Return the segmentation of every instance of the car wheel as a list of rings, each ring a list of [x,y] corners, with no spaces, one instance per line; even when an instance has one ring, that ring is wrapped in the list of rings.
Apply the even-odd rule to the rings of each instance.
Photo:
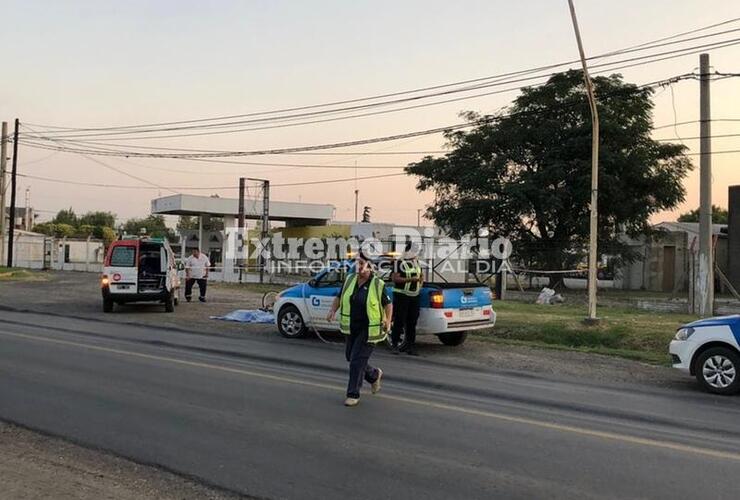
[[[114,302],[113,300],[108,298],[104,298],[103,301],[103,310],[105,313],[109,313],[113,311],[114,306]]]
[[[439,339],[444,345],[451,346],[457,346],[462,345],[465,341],[467,337],[467,332],[452,332],[450,333],[443,333],[437,335]]]
[[[723,347],[713,347],[703,352],[696,360],[695,369],[696,378],[704,389],[711,393],[727,395],[737,393],[740,389],[740,357],[737,352],[729,348]]]
[[[307,332],[306,326],[300,311],[295,306],[287,305],[280,309],[277,322],[279,331],[285,338],[301,338],[305,336]]]
[[[175,299],[173,293],[167,293],[167,294],[164,301],[165,309],[166,312],[174,312],[175,304]]]

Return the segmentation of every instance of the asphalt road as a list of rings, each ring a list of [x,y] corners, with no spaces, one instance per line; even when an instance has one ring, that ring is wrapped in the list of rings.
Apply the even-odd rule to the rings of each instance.
[[[272,337],[235,339],[39,314],[0,311],[0,418],[184,474],[233,491],[261,498],[339,499],[422,498],[737,498],[740,469],[740,398],[719,398],[687,388],[656,389],[459,367],[378,352],[373,361],[387,373],[381,395],[363,394],[359,408],[342,407],[346,372],[341,348]]]

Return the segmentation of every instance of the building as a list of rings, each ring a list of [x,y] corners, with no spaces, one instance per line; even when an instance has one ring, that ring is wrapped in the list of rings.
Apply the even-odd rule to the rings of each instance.
[[[86,239],[74,238],[55,238],[41,234],[16,229],[14,234],[13,257],[13,266],[32,269],[46,269],[89,272],[101,272],[105,249],[103,241],[91,238]]]
[[[699,223],[664,222],[656,225],[655,228],[663,231],[663,235],[653,239],[642,237],[636,239],[624,238],[631,249],[637,252],[640,258],[634,262],[624,265],[619,269],[615,278],[615,288],[680,293],[688,292],[697,270],[699,243]],[[726,274],[728,267],[728,252],[727,225],[713,224],[713,237],[716,265]],[[715,280],[719,288],[719,280]]]
[[[15,221],[14,228],[24,231],[31,231],[35,223],[35,221],[38,216],[32,207],[28,208],[24,207],[15,207]],[[5,219],[5,226],[6,228],[10,227],[9,221],[10,219],[10,208],[6,206],[4,215]]]

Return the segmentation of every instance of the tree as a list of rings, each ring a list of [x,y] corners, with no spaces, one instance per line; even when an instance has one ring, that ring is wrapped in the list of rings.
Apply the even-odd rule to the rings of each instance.
[[[170,240],[177,240],[173,230],[167,227],[163,215],[151,215],[145,218],[134,218],[127,220],[124,226],[125,233],[132,235],[139,235],[142,229],[146,229],[146,234],[156,237],[164,237]]]
[[[66,224],[71,226],[76,227],[79,223],[78,219],[73,209],[71,207],[68,209],[63,209],[59,211],[51,222],[55,224]]]
[[[96,211],[92,212],[88,212],[79,217],[79,224],[84,225],[97,226],[113,228],[115,227],[115,214],[103,211]]]
[[[54,236],[58,238],[72,237],[75,233],[75,229],[72,225],[64,223],[54,224]]]
[[[590,115],[581,71],[571,71],[554,75],[542,86],[525,88],[504,116],[483,116],[472,113],[465,114],[474,129],[446,133],[450,153],[438,158],[427,157],[406,167],[406,172],[420,177],[416,189],[435,191],[436,200],[427,210],[428,217],[457,236],[485,227],[511,239],[518,260],[537,270],[571,270],[585,257],[589,232],[589,211],[591,168],[591,130]],[[693,167],[682,145],[658,142],[651,139],[652,90],[625,83],[619,75],[594,78],[600,120],[599,251],[629,260],[639,257],[626,246],[619,234],[652,234],[648,219],[656,212],[673,208],[685,198],[682,181]]]
[[[718,206],[712,205],[712,222],[715,224],[728,224],[729,215],[727,210]],[[690,222],[699,223],[699,215],[700,209],[698,208],[682,214],[677,218],[678,222]]]
[[[46,223],[41,223],[33,225],[33,232],[43,234],[49,236],[54,236],[56,231],[56,225],[50,222],[44,222]]]

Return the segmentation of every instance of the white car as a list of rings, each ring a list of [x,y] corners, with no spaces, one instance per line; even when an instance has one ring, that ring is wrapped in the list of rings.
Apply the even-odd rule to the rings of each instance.
[[[672,357],[673,367],[695,376],[703,388],[709,392],[726,395],[740,392],[740,314],[699,320],[680,327],[668,349]]]

